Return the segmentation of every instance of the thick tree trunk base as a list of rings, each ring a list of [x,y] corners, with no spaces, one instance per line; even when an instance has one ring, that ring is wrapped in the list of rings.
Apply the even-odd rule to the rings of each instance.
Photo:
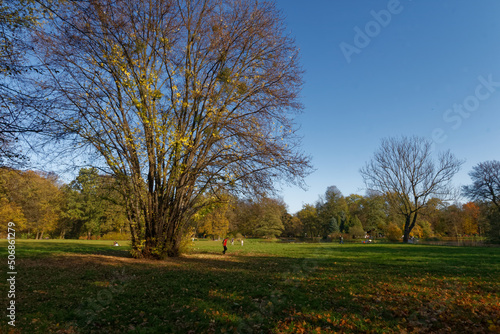
[[[175,247],[176,246],[170,247],[165,247],[165,245],[159,245],[153,244],[155,245],[147,245],[142,248],[132,245],[132,249],[131,253],[134,258],[143,259],[158,260],[162,260],[171,257],[177,257],[181,255],[181,251],[179,246]]]

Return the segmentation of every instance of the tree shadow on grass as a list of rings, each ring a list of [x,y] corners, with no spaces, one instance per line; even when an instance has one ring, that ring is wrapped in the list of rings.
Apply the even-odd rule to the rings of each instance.
[[[500,252],[492,248],[476,247],[457,247],[410,245],[398,244],[391,245],[363,244],[351,244],[337,245],[333,244],[325,247],[306,246],[305,250],[315,258],[326,263],[333,260],[339,264],[349,264],[377,271],[384,270],[402,274],[415,275],[426,273],[472,277],[485,274],[493,276],[500,274]]]
[[[113,246],[113,241],[102,241],[98,243],[89,243],[88,241],[68,240],[49,241],[45,240],[16,240],[16,252],[18,257],[40,257],[51,256],[55,254],[92,254],[113,256],[122,257],[131,257],[128,246],[121,246],[117,247]]]
[[[196,253],[162,261],[131,259],[126,251],[107,249],[102,245],[91,249],[70,248],[42,259],[36,257],[21,259],[19,295],[21,317],[17,327],[32,333],[48,333],[61,331],[84,333],[218,333],[222,332],[251,333],[311,332],[319,327],[326,334],[334,331],[349,332],[379,330],[399,332],[398,324],[404,329],[420,328],[424,333],[447,329],[424,317],[445,314],[447,321],[466,321],[463,317],[472,311],[477,328],[485,328],[483,322],[499,312],[492,307],[480,309],[479,302],[466,295],[462,298],[456,298],[450,293],[459,287],[446,285],[444,280],[437,295],[432,291],[411,293],[411,285],[404,287],[401,278],[374,266],[357,266],[350,256],[345,258],[325,257],[293,258],[252,254]],[[386,249],[358,248],[351,250],[362,258],[385,253]],[[431,304],[432,298],[439,295],[445,302]],[[309,252],[332,252],[326,248],[314,249]],[[498,302],[498,296],[493,295],[488,305]],[[47,244],[47,252],[60,243]],[[461,325],[457,323],[449,327],[458,330]],[[474,314],[474,309],[482,312],[484,316]],[[460,287],[462,293],[466,287]]]
[[[298,277],[301,267],[293,267],[293,259],[263,256],[224,256],[217,254],[196,254],[160,261],[138,260],[117,256],[78,253],[74,254],[60,253],[42,259],[35,257],[22,259],[20,265],[23,269],[19,279],[25,283],[19,292],[25,305],[30,305],[22,310],[24,317],[18,324],[18,328],[31,332],[56,332],[57,324],[77,329],[81,333],[102,332],[162,332],[185,333],[192,329],[197,333],[219,332],[221,328],[232,328],[240,332],[271,328],[276,319],[308,297],[297,289],[298,285],[288,280],[283,274],[290,273],[300,280],[305,279],[305,275]]]

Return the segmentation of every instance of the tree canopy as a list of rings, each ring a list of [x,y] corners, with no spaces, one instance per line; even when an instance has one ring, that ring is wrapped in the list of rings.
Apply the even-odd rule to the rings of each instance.
[[[462,188],[465,195],[473,200],[487,201],[493,203],[500,211],[500,161],[486,161],[474,166],[472,170],[469,174],[474,184],[465,186]]]
[[[90,145],[101,159],[102,165],[119,180],[126,200],[135,255],[156,258],[177,255],[183,228],[191,217],[206,203],[199,198],[207,192],[257,192],[272,189],[276,180],[299,184],[310,169],[309,160],[298,149],[299,142],[292,116],[301,109],[298,97],[302,81],[297,49],[293,40],[286,32],[282,17],[272,3],[222,0],[188,1],[157,0],[146,2],[135,0],[101,0],[88,2],[61,2],[49,7],[56,14],[37,35],[37,46],[50,74],[40,85],[50,94],[58,111],[48,116],[57,121],[80,145]]]

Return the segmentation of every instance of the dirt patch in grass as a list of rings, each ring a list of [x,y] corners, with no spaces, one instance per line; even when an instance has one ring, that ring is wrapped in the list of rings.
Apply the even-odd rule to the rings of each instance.
[[[66,269],[86,267],[99,265],[104,266],[121,266],[125,265],[135,267],[139,266],[168,267],[180,267],[188,263],[195,262],[199,264],[207,263],[207,265],[216,263],[244,263],[246,258],[252,257],[252,254],[245,253],[237,254],[236,253],[223,255],[210,253],[198,253],[182,255],[181,257],[172,258],[168,258],[164,260],[160,260],[138,259],[120,256],[115,256],[95,254],[84,254],[60,253],[43,259],[33,258],[23,258],[18,260],[19,267],[45,268],[58,269]]]
[[[46,267],[63,269],[74,268],[82,266],[87,267],[90,265],[117,266],[128,265],[134,266],[143,265],[152,265],[161,267],[166,266],[172,266],[177,267],[181,265],[177,259],[169,259],[161,261],[142,259],[138,259],[116,256],[84,254],[74,254],[68,253],[66,254],[58,254],[48,258],[41,259],[24,258],[19,260],[19,267]]]

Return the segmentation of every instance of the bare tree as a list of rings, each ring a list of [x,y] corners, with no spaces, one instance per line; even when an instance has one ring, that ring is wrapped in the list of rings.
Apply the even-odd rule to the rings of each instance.
[[[419,137],[383,138],[381,146],[372,159],[360,172],[368,189],[385,195],[393,207],[398,208],[399,213],[405,218],[403,242],[408,242],[409,235],[416,223],[419,212],[424,208],[431,197],[446,199],[452,192],[450,185],[451,179],[459,170],[464,161],[457,160],[449,151],[439,154],[436,163],[432,156],[432,141]]]
[[[482,202],[481,209],[484,219],[482,219],[483,223],[486,223],[485,229],[491,242],[500,243],[500,161],[493,160],[480,163],[473,167],[472,171],[469,174],[473,183],[462,188],[463,194],[472,200]]]
[[[500,211],[500,161],[486,161],[474,166],[472,170],[469,174],[474,184],[465,186],[462,189],[464,194],[472,200],[487,201],[493,203]]]
[[[241,0],[150,0],[90,0],[64,2],[50,9],[53,15],[48,27],[38,35],[38,46],[52,78],[39,84],[48,89],[59,104],[53,117],[83,144],[90,144],[105,163],[107,169],[121,181],[131,223],[132,245],[135,256],[158,258],[177,255],[184,226],[206,201],[198,200],[209,192],[215,200],[221,191],[248,192],[272,189],[276,180],[300,184],[310,169],[309,159],[298,151],[299,143],[292,115],[302,109],[298,97],[302,82],[297,49],[293,40],[286,34],[282,18],[273,3]]]

